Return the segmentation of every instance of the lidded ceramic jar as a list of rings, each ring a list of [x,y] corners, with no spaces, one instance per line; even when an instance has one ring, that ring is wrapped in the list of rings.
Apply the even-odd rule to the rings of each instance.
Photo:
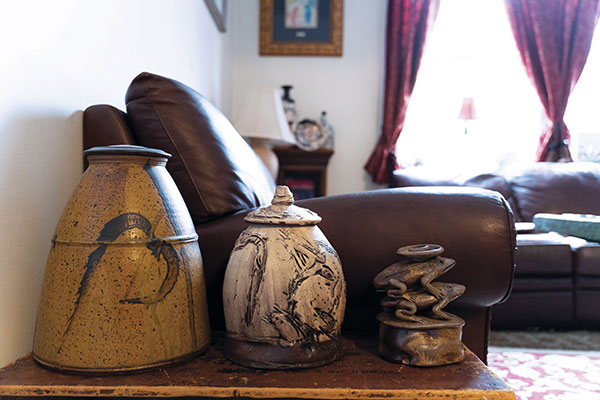
[[[335,360],[341,355],[340,332],[344,314],[346,298],[345,284],[341,263],[336,252],[316,225],[322,220],[315,212],[293,205],[293,197],[287,186],[278,186],[272,204],[258,209],[248,214],[244,220],[251,224],[237,239],[226,270],[223,289],[224,308],[227,333],[225,341],[225,355],[236,363],[257,368],[286,369],[319,366]]]
[[[64,209],[56,228],[46,266],[35,334],[33,356],[42,365],[65,371],[96,374],[116,373],[160,367],[192,358],[208,346],[210,334],[202,259],[191,217],[175,184],[165,167],[169,154],[162,151],[137,146],[120,145],[93,148],[84,152],[90,164]]]

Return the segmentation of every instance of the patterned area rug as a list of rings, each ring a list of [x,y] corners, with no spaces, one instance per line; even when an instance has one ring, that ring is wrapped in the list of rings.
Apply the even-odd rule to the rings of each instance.
[[[568,350],[595,351],[600,351],[600,331],[491,331],[490,346],[501,347],[539,349]]]
[[[518,400],[600,400],[600,350],[600,332],[498,332],[494,331],[491,338],[488,359],[489,367],[510,386],[514,389]]]

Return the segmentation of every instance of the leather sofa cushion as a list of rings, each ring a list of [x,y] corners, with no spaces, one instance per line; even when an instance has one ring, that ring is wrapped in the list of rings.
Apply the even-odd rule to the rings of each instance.
[[[600,329],[600,314],[598,311],[598,304],[600,304],[600,290],[577,290],[575,296],[575,316],[578,329]]]
[[[405,169],[395,170],[390,181],[390,187],[402,187],[425,186],[459,186],[461,182],[456,175],[443,176],[443,171],[439,171],[439,169],[434,169],[423,167],[410,167]]]
[[[492,319],[491,324],[492,328],[501,329],[522,329],[534,327],[545,328],[572,328],[574,321],[574,302],[572,289],[564,291],[517,292],[513,292],[505,303],[494,305],[492,312]]]
[[[500,193],[507,201],[513,211],[516,221],[521,221],[516,211],[516,205],[513,199],[511,187],[505,177],[499,174],[493,173],[485,173],[474,175],[470,174],[464,175],[449,175],[445,176],[437,169],[432,169],[424,167],[413,167],[394,171],[390,183],[390,187],[434,186],[464,186],[480,188],[496,191]]]
[[[582,289],[592,289],[600,292],[600,277],[595,276],[578,275],[575,279],[575,287],[578,291]],[[598,304],[595,305],[598,307]]]
[[[126,102],[129,121],[140,145],[163,150],[173,155],[166,166],[178,186],[196,225],[240,210],[252,208],[270,203],[275,187],[274,181],[260,160],[223,114],[203,96],[189,87],[177,81],[144,72],[137,76],[129,86],[126,96]]]
[[[525,168],[509,178],[512,190],[520,216],[525,221],[532,221],[533,215],[537,213],[577,213],[600,214],[600,164],[583,162],[571,163],[549,163],[541,162]]]
[[[516,263],[515,276],[530,275],[544,276],[553,275],[571,275],[573,270],[572,265],[572,254],[571,247],[565,238],[555,233],[542,233],[538,234],[521,234],[517,235],[517,250],[515,259]]]
[[[508,182],[504,176],[496,173],[484,173],[475,176],[463,182],[463,186],[477,187],[485,189],[497,191],[506,199],[513,212],[516,223],[521,221],[520,217],[516,211],[516,205],[513,196],[512,190]]]
[[[576,275],[586,275],[600,277],[600,243],[590,242],[578,238],[579,240],[583,242],[581,245],[575,246],[572,245],[575,257],[575,265]]]
[[[525,292],[554,291],[572,291],[574,286],[572,276],[566,276],[564,277],[533,277],[535,278],[524,277],[514,280],[513,284],[512,293]]]
[[[504,176],[494,173],[483,173],[466,180],[463,184],[464,186],[477,187],[496,191],[503,195],[506,200],[510,200],[512,197],[512,192],[510,187],[507,181]]]
[[[434,186],[463,186],[476,187],[496,191],[502,194],[505,199],[509,200],[512,196],[510,187],[504,176],[494,173],[484,173],[475,175],[471,174],[445,174],[437,168],[433,169],[424,167],[411,167],[404,169],[394,171],[393,175],[390,182],[390,187]]]

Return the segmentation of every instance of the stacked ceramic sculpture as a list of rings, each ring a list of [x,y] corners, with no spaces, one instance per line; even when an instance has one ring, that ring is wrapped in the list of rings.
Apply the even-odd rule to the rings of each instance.
[[[382,356],[391,361],[420,366],[432,366],[443,365],[461,361],[464,357],[464,348],[461,340],[464,321],[460,318],[442,310],[447,304],[463,294],[466,288],[459,284],[433,281],[454,267],[456,263],[453,259],[440,257],[444,249],[438,245],[426,244],[402,247],[396,251],[406,259],[392,264],[377,275],[373,281],[375,288],[387,295],[380,301],[384,311],[376,316],[380,322],[379,351]]]

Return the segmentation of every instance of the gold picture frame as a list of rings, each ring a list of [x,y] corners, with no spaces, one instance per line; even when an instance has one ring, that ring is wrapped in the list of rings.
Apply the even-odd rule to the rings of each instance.
[[[302,20],[299,24],[290,22],[290,14],[289,9],[293,4],[293,0],[260,0],[260,46],[259,55],[264,56],[342,56],[343,32],[343,0],[313,0],[313,15],[305,13],[301,15]]]

